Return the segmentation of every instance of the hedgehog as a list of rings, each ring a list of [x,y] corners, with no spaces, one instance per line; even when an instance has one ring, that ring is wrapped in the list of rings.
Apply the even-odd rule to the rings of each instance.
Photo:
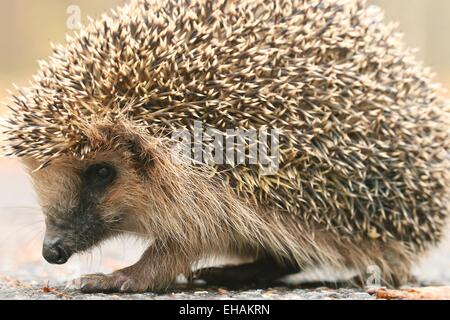
[[[6,137],[2,151],[21,160],[32,179],[47,223],[42,255],[50,263],[63,264],[75,253],[84,252],[111,238],[132,234],[150,243],[137,264],[108,274],[85,275],[75,281],[83,292],[139,292],[169,288],[179,275],[215,283],[234,280],[240,284],[269,281],[310,268],[326,266],[338,271],[351,269],[363,281],[369,267],[378,266],[382,283],[395,286],[410,281],[412,264],[442,239],[448,215],[449,159],[449,106],[431,71],[416,60],[415,51],[405,47],[395,24],[385,24],[382,11],[361,1],[303,0],[240,0],[232,1],[192,0],[134,0],[89,22],[74,34],[67,36],[65,45],[53,45],[53,52],[27,86],[13,93],[4,130]],[[244,139],[244,149],[222,162],[188,161],[173,151],[179,144],[172,134],[178,130],[194,135],[197,123],[235,142],[233,130],[276,131],[278,139]],[[270,170],[249,152],[251,144],[276,152],[276,170]],[[195,268],[205,259],[218,256],[240,258],[245,264]],[[199,146],[202,155],[212,142],[204,139],[186,144],[189,150]],[[247,161],[232,162],[239,154]]]

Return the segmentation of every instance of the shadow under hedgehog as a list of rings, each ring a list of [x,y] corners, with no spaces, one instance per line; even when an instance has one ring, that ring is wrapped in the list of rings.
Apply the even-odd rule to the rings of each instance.
[[[235,277],[242,283],[264,279],[269,280],[310,267],[330,266],[337,270],[353,269],[363,278],[368,266],[379,265],[383,283],[397,285],[408,281],[411,264],[441,238],[449,212],[449,107],[428,71],[415,60],[412,52],[404,47],[394,27],[383,22],[382,13],[360,1],[302,0],[172,1],[133,1],[92,21],[64,44],[56,46],[48,62],[42,62],[29,87],[15,92],[5,128],[4,154],[19,157],[29,170],[47,221],[43,255],[49,263],[64,264],[72,255],[89,249],[105,240],[127,233],[153,240],[136,264],[109,274],[84,275],[78,282],[84,292],[138,292],[168,288],[179,274],[192,275],[192,265],[209,256],[235,256],[253,260],[251,264],[199,270],[194,273],[211,281]],[[263,174],[263,166],[173,162],[173,131],[182,128],[192,133],[195,121],[225,133],[230,128],[263,130],[271,127],[279,132],[279,168],[273,175]]]

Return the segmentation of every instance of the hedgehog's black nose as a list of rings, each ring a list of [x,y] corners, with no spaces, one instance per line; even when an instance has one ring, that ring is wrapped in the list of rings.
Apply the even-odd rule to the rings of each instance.
[[[43,256],[48,263],[55,264],[65,264],[70,257],[70,255],[67,250],[64,248],[62,239],[58,238],[49,238],[45,237],[43,247]]]

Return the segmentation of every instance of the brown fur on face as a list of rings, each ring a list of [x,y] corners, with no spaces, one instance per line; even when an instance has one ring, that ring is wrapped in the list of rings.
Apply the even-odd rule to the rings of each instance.
[[[115,229],[126,224],[127,213],[130,210],[127,205],[126,193],[121,197],[124,189],[132,191],[127,186],[131,186],[134,170],[127,170],[126,159],[121,158],[110,152],[100,152],[91,158],[82,160],[69,157],[60,158],[44,169],[35,172],[31,169],[36,168],[36,164],[29,160],[25,162],[29,169],[42,207],[46,217],[46,223],[47,229],[46,238],[53,238],[58,237],[63,243],[65,250],[71,254],[88,249],[105,239],[118,234]],[[93,164],[108,164],[117,171],[114,179],[111,184],[100,190],[93,189],[86,183],[85,173]]]

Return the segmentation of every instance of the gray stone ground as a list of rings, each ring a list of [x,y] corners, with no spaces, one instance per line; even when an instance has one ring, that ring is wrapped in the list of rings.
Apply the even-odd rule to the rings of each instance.
[[[41,247],[44,230],[43,220],[34,198],[30,183],[16,162],[0,159],[0,299],[172,299],[372,299],[374,298],[363,290],[343,288],[339,289],[329,289],[318,283],[315,287],[303,285],[302,281],[336,280],[340,276],[326,270],[309,272],[288,278],[289,286],[259,289],[227,290],[223,288],[207,288],[203,286],[190,287],[181,284],[168,292],[127,295],[84,295],[77,291],[65,289],[65,282],[85,274],[100,272],[109,272],[131,264],[137,260],[145,245],[133,239],[121,239],[110,242],[88,254],[73,257],[66,265],[60,266],[48,265],[41,257]],[[429,254],[415,269],[415,273],[422,284],[450,285],[450,240],[446,239],[441,246]]]
[[[170,292],[158,294],[154,293],[136,294],[82,294],[77,291],[66,290],[62,287],[51,288],[50,290],[43,289],[42,284],[34,282],[30,283],[18,283],[18,281],[10,278],[0,280],[0,298],[9,300],[16,299],[51,300],[57,299],[96,300],[181,300],[189,299],[190,300],[233,300],[231,299],[272,300],[280,299],[287,300],[337,300],[341,299],[352,300],[370,300],[375,298],[364,291],[351,289],[338,289],[336,290],[323,287],[312,289],[302,289],[296,288],[278,287],[267,289],[255,289],[227,290],[220,288],[183,288],[171,289]]]

